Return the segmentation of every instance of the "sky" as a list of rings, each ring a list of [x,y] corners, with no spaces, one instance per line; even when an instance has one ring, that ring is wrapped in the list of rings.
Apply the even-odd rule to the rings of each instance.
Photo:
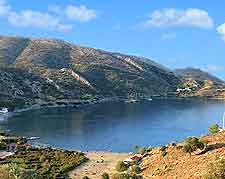
[[[0,35],[8,35],[30,37],[43,37],[61,39],[80,45],[85,46],[103,49],[109,51],[118,52],[146,57],[172,69],[178,68],[191,67],[200,68],[220,77],[225,80],[225,1],[219,1],[217,2],[210,0],[109,0],[105,1],[101,0],[27,0],[0,0]]]

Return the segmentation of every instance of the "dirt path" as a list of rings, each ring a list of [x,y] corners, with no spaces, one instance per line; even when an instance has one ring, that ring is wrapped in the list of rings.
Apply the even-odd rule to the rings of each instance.
[[[101,179],[101,175],[105,172],[111,174],[115,172],[115,169],[114,169],[117,162],[125,159],[130,155],[126,153],[119,153],[101,152],[89,152],[91,153],[87,153],[87,157],[91,160],[89,161],[73,171],[70,174],[71,179],[81,179],[85,176],[87,176],[91,178],[92,179]]]
[[[0,159],[3,159],[14,154],[15,153],[9,152],[0,152]]]

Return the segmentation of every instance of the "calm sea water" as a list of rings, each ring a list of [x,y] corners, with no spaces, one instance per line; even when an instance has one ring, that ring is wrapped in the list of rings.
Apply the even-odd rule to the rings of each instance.
[[[26,112],[18,114],[7,120],[0,122],[1,126],[15,134],[26,136],[37,136],[41,137],[39,142],[66,149],[83,150],[99,150],[101,151],[106,150],[120,152],[125,152],[132,151],[135,145],[144,146],[152,146],[165,144],[174,141],[178,141],[182,140],[188,136],[199,135],[207,133],[208,126],[213,123],[222,123],[222,116],[225,109],[225,103],[216,101],[182,100],[152,100],[154,101],[144,102],[133,104],[125,104],[120,102],[94,105],[80,109],[64,108],[44,109]]]

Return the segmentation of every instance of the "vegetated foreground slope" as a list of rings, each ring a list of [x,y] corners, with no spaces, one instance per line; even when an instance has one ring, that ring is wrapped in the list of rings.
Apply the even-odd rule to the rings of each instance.
[[[109,97],[125,97],[132,95],[139,98],[144,96],[161,95],[166,95],[168,92],[175,91],[177,84],[181,81],[171,71],[160,65],[148,59],[139,57],[107,52],[101,50],[77,46],[60,40],[42,39],[33,39],[14,37],[6,37],[0,36],[0,99],[7,101],[20,99],[29,104],[35,103],[38,101],[55,101],[61,99],[84,99],[98,97],[98,98]]]
[[[224,131],[211,136],[204,136],[200,139],[208,143],[208,146],[206,151],[202,153],[189,155],[189,154],[184,152],[180,146],[183,144],[177,144],[176,146],[172,145],[168,145],[166,149],[167,153],[164,157],[159,148],[154,149],[144,157],[142,164],[143,169],[144,169],[142,173],[145,179],[149,179],[153,178],[158,179],[175,179],[173,178],[182,179],[205,179],[212,178],[213,173],[209,176],[209,171],[214,163],[220,159],[225,157],[225,135]],[[219,164],[215,170],[212,171],[216,174],[215,179],[220,179],[224,178],[224,172],[224,165]],[[220,176],[219,173],[223,175]]]

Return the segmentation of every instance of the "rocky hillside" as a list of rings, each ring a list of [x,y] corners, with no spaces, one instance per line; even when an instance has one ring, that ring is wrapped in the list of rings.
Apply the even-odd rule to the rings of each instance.
[[[213,135],[202,136],[200,139],[207,145],[202,153],[194,152],[190,154],[184,151],[184,148],[182,147],[183,143],[174,144],[170,144],[165,147],[166,152],[162,153],[162,147],[155,148],[150,152],[146,154],[142,161],[142,166],[143,170],[142,174],[144,179],[153,179],[151,178],[160,179],[212,179],[220,179],[224,178],[224,174],[225,144],[224,146],[225,138],[225,132],[223,131]]]
[[[177,86],[180,82],[179,78],[172,72],[166,68],[148,59],[116,53],[111,53],[96,49],[83,47],[71,44],[61,40],[43,39],[32,39],[16,37],[6,37],[0,36],[0,96],[1,104],[5,105],[22,104],[34,104],[38,102],[50,102],[60,100],[74,100],[89,99],[111,97],[118,97],[125,98],[132,96],[138,98],[155,95],[166,95],[168,92],[175,91]],[[14,104],[9,104],[12,100]]]
[[[174,72],[176,75],[184,79],[186,79],[190,78],[194,80],[200,84],[201,84],[205,83],[203,82],[207,80],[213,81],[216,84],[224,84],[225,82],[222,80],[206,72],[201,70],[202,69],[190,68],[186,68],[182,69],[176,69]]]
[[[222,80],[210,74],[199,69],[189,68],[185,68],[187,69],[178,69],[174,72],[182,81],[177,90],[179,96],[194,96],[207,97],[224,99],[225,97],[225,82]]]

